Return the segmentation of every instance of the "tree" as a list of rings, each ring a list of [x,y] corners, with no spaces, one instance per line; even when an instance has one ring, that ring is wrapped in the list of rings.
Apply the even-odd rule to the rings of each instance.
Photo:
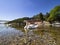
[[[37,15],[35,15],[31,18],[34,19],[39,19],[38,13]]]
[[[42,13],[40,13],[38,14],[33,16],[32,18],[35,19],[43,21],[44,19],[44,17]]]
[[[39,15],[39,19],[43,21],[44,19],[43,14],[41,12]]]
[[[45,16],[45,20],[47,21],[47,20],[50,15],[51,14],[47,12]]]
[[[60,20],[60,6],[56,6],[55,8],[50,11],[50,15],[48,19],[48,21],[53,21],[51,22],[56,21],[60,21],[59,18]]]

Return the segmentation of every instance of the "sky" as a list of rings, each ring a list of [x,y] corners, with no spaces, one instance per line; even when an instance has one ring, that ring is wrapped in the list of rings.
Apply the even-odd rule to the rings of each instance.
[[[44,14],[47,12],[48,12],[55,7],[55,6],[60,5],[60,0],[0,0],[0,20],[13,20],[18,18],[27,17],[31,17],[41,12]]]

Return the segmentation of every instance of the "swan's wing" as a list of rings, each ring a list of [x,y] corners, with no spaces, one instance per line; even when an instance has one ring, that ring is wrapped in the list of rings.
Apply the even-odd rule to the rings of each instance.
[[[36,28],[39,26],[37,25],[33,26]]]

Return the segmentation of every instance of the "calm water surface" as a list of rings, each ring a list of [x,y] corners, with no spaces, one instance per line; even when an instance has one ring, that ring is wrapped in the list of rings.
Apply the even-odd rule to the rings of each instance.
[[[0,45],[60,45],[60,28],[54,27],[46,27],[38,29],[32,30],[29,31],[29,29],[27,33],[22,31],[23,30],[18,30],[17,28],[13,28],[5,25],[6,24],[0,24]]]

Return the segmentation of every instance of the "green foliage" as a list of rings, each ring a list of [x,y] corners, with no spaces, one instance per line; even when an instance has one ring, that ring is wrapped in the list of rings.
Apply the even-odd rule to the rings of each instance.
[[[47,20],[50,15],[51,14],[47,12],[45,16],[45,20],[47,21]]]
[[[30,18],[28,17],[22,17],[24,18],[20,18],[7,22],[10,23],[20,23],[24,21],[24,20],[28,20]]]
[[[43,22],[44,18],[44,17],[42,13],[40,13],[36,15],[31,18],[37,19],[40,20],[42,20]]]
[[[39,15],[40,20],[42,20],[43,22],[44,18],[42,13],[41,12]]]
[[[24,27],[25,25],[24,20],[28,20],[30,18],[28,17],[25,17],[17,19],[7,22],[8,24],[12,24],[13,27],[17,27],[15,26],[20,27]]]
[[[56,6],[55,8],[50,11],[50,15],[48,19],[48,21],[59,21],[58,18],[59,17],[60,19],[60,6]]]

